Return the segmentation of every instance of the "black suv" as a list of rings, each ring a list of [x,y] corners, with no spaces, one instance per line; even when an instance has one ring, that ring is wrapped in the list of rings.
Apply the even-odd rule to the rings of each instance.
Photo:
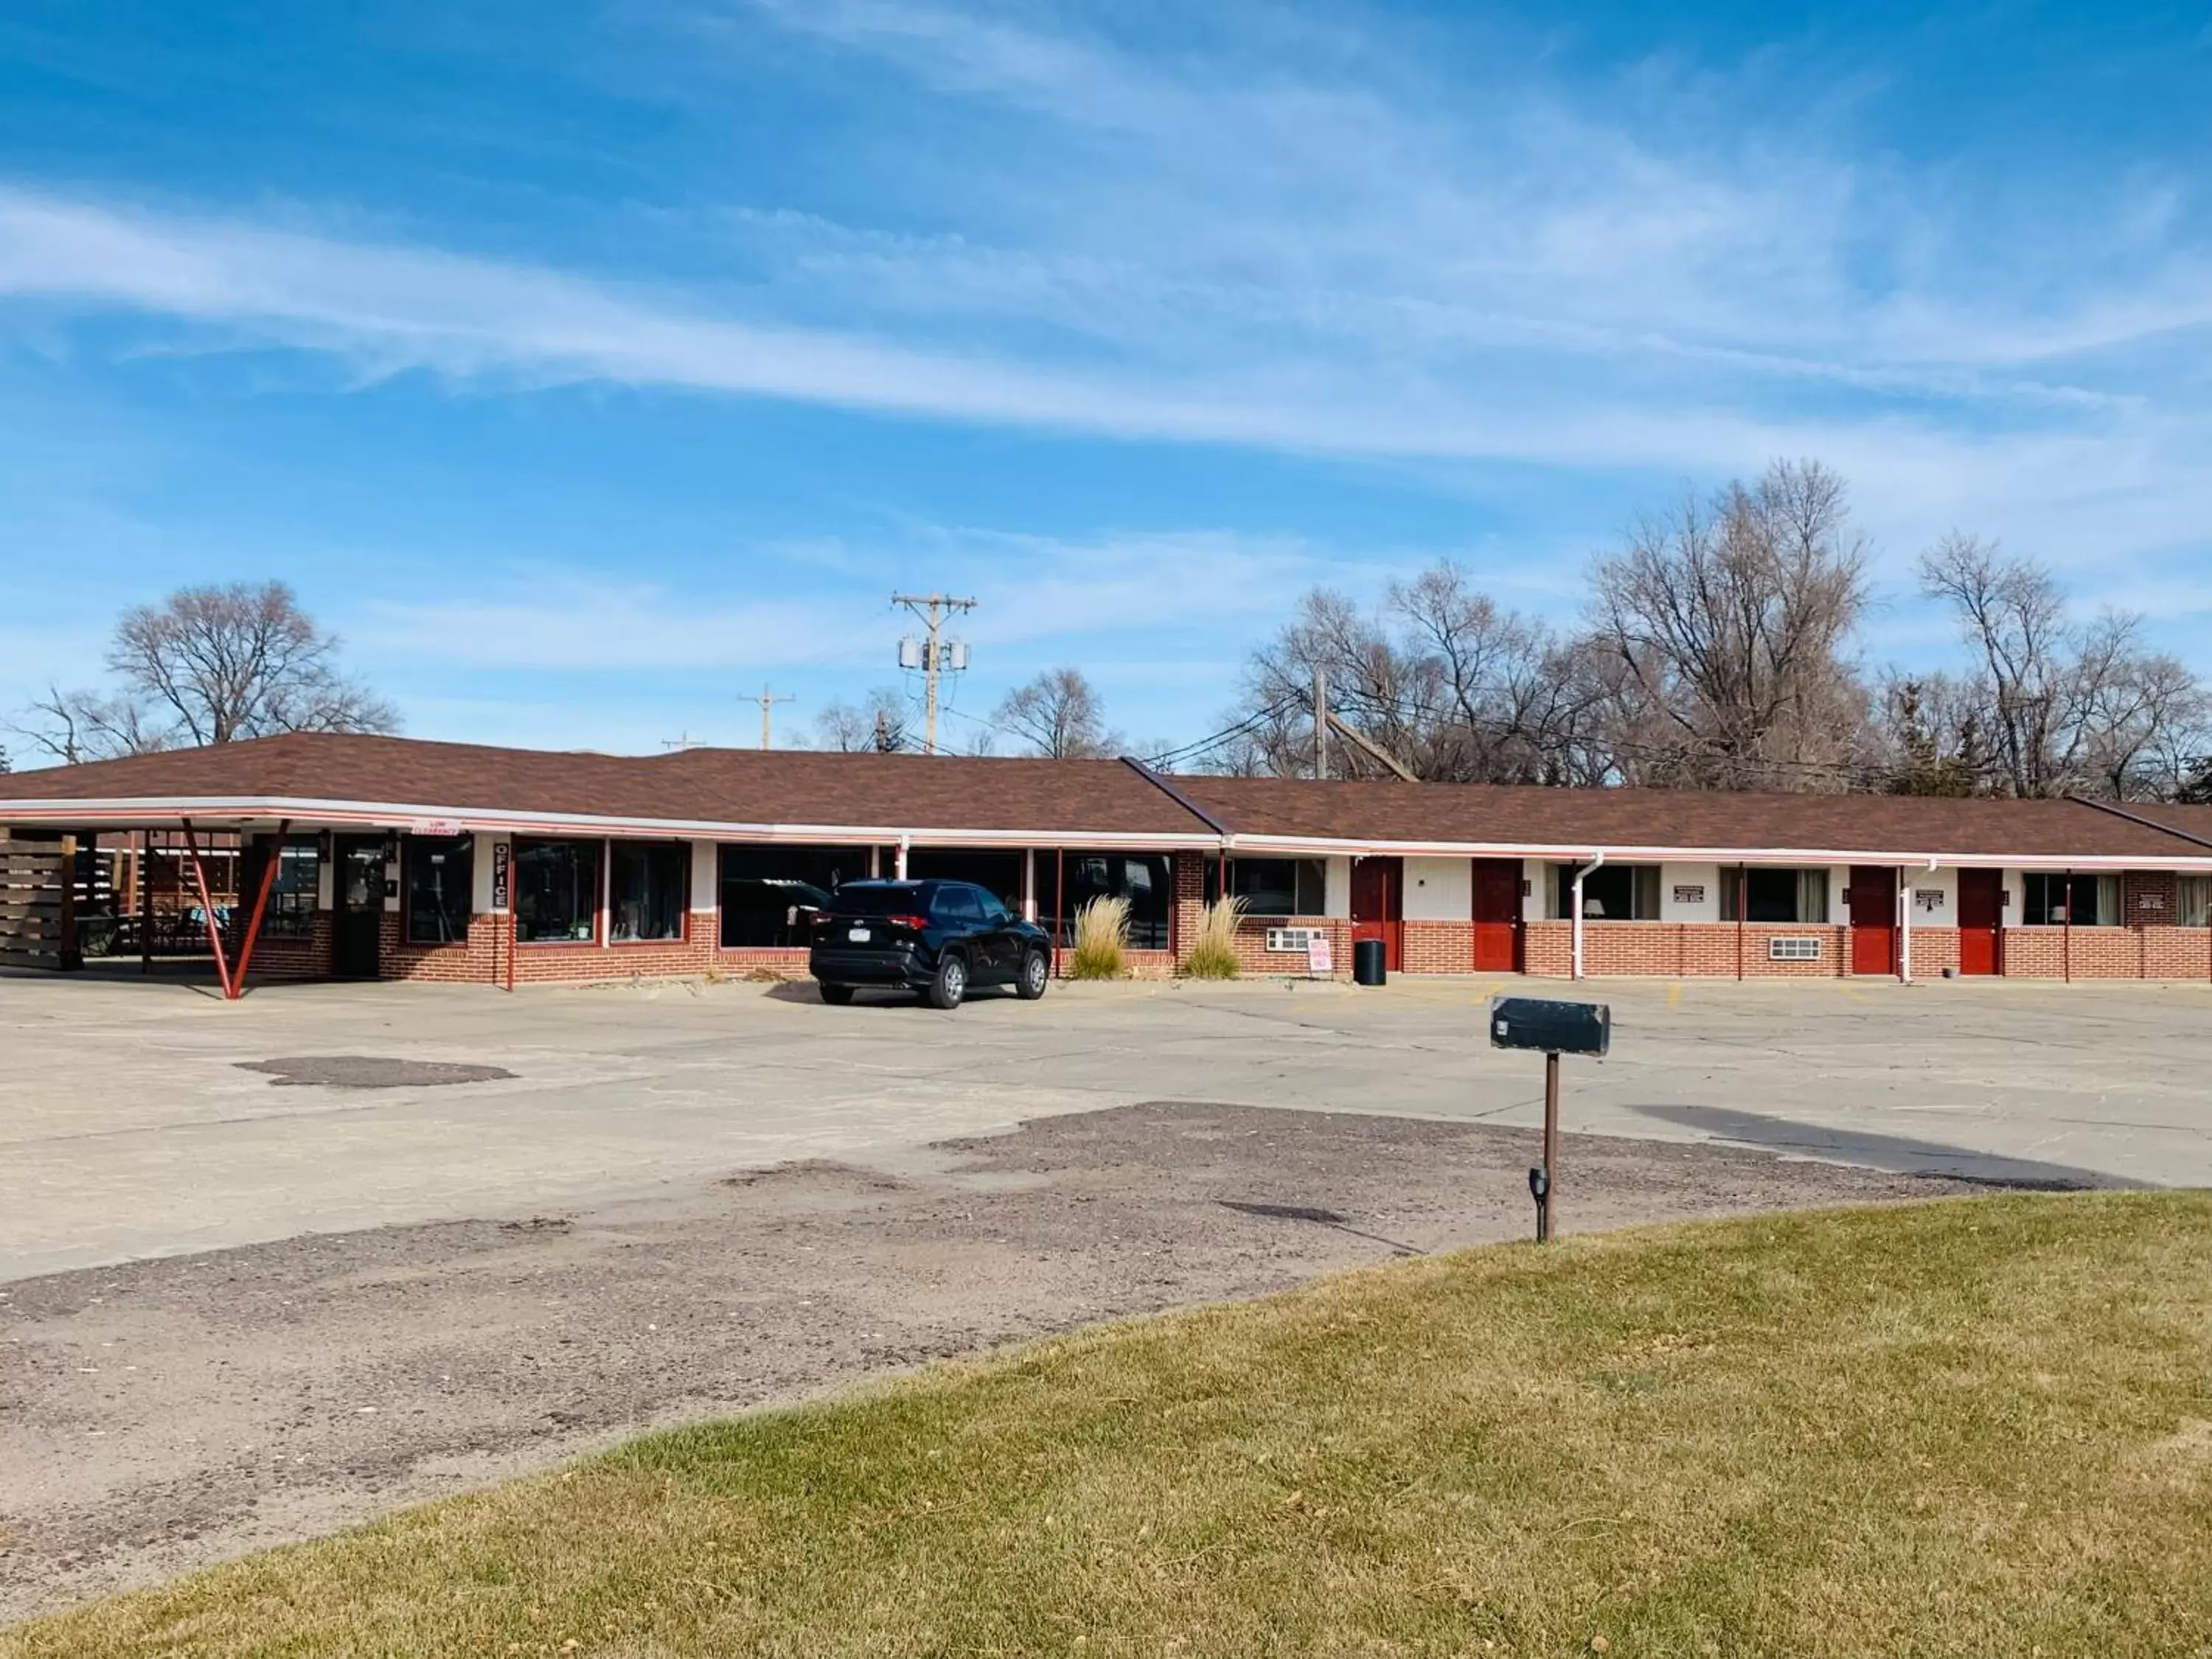
[[[937,1008],[957,1008],[971,986],[1011,984],[1023,1000],[1042,997],[1050,978],[1050,942],[1044,930],[1009,911],[997,896],[975,884],[948,880],[861,880],[841,885],[815,919],[809,966],[825,1002],[844,1006],[860,986],[902,987],[920,992]]]

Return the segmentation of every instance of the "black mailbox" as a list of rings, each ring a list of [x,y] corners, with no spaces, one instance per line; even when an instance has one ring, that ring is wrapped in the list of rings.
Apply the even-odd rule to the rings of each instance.
[[[1602,1056],[1608,1053],[1611,1015],[1607,1006],[1511,996],[1494,997],[1490,1008],[1491,1040],[1493,1047],[1563,1054]]]

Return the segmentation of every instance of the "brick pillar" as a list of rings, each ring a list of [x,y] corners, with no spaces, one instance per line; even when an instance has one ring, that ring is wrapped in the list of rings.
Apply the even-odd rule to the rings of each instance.
[[[1203,852],[1184,851],[1172,854],[1171,944],[1176,963],[1179,968],[1188,951],[1205,906]]]

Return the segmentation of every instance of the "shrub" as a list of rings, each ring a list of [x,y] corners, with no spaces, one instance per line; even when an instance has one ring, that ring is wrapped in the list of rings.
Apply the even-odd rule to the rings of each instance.
[[[1126,896],[1100,896],[1084,905],[1076,915],[1071,976],[1079,980],[1115,980],[1126,976],[1130,902]]]
[[[1186,976],[1202,979],[1234,979],[1241,969],[1234,942],[1245,904],[1240,897],[1224,896],[1204,908],[1180,971]]]

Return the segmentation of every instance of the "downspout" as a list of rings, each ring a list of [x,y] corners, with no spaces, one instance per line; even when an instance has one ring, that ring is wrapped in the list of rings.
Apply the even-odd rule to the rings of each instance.
[[[1583,886],[1586,875],[1604,866],[1607,854],[1601,851],[1593,854],[1590,862],[1578,868],[1571,884],[1571,978],[1576,981],[1584,978],[1584,940]]]
[[[1910,884],[1906,880],[1900,898],[1902,918],[1899,978],[1903,983],[1912,983],[1911,946],[1911,927],[1913,906],[1913,895]],[[1929,855],[1925,867],[1931,875],[1937,871],[1939,861],[1936,856]]]

